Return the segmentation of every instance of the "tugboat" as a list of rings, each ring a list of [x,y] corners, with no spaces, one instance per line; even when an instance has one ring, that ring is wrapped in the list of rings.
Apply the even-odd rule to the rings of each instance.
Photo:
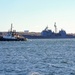
[[[11,25],[11,29],[10,30],[6,35],[0,36],[0,41],[26,41],[28,39],[24,37],[17,34],[15,33],[17,32],[13,32],[12,29],[12,23]]]

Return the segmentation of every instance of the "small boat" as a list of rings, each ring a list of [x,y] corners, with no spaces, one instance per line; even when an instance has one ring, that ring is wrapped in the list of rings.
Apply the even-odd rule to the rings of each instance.
[[[24,37],[17,34],[15,33],[17,32],[13,32],[12,29],[12,25],[11,23],[11,28],[9,32],[5,35],[0,36],[0,41],[26,41],[28,39]]]

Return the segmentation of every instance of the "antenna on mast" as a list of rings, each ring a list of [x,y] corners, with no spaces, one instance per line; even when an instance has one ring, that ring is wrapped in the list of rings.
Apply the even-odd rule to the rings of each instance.
[[[56,33],[57,33],[57,29],[56,22],[54,22],[55,32]]]

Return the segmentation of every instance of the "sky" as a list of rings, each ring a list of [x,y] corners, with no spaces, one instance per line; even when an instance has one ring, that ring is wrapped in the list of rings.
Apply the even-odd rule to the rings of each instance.
[[[0,0],[0,31],[8,31],[10,28],[12,22],[13,26],[13,29],[17,31],[21,31],[28,30],[31,32],[41,32],[47,25],[53,32],[54,30],[54,22],[56,22],[57,28],[58,30],[56,31],[60,32],[58,31],[62,29],[64,30],[68,33],[75,33],[75,0]]]

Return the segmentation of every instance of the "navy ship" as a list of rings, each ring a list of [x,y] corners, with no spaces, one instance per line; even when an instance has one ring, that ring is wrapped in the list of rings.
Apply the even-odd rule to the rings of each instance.
[[[17,32],[13,32],[12,29],[12,25],[11,23],[11,28],[9,32],[5,35],[0,36],[0,41],[26,41],[28,39],[24,37],[23,36],[19,36],[19,35],[15,33]]]
[[[49,29],[48,30],[48,25],[39,35],[37,34],[31,34],[27,35],[29,34],[24,34],[23,36],[29,39],[54,39],[67,38],[75,38],[75,35],[71,34],[67,34],[65,30],[61,29],[58,33],[57,30],[56,22],[54,23],[55,31],[53,31]]]

